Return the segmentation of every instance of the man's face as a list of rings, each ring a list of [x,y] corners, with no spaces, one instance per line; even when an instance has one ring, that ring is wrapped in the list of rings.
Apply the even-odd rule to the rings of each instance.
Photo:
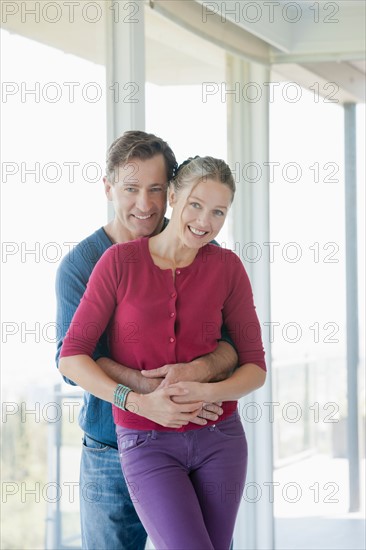
[[[115,219],[114,223],[119,225],[118,229],[125,234],[126,240],[131,240],[155,234],[161,231],[166,208],[167,194],[167,173],[165,161],[162,153],[146,160],[136,158],[129,161],[115,170],[114,183],[104,179],[106,194],[109,200],[113,202],[115,213]]]

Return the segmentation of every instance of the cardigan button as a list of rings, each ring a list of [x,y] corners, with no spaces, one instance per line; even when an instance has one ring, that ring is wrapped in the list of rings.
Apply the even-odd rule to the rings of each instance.
[[[175,315],[175,313],[173,312],[172,313],[171,311],[170,316],[172,319]]]
[[[170,336],[169,341],[170,343],[174,343],[175,342],[175,338],[171,337]]]
[[[171,298],[174,298],[178,295],[174,292],[170,294]]]

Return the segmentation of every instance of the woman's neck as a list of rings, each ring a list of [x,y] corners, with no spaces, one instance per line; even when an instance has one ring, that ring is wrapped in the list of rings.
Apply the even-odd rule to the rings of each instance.
[[[149,249],[155,263],[161,267],[173,269],[173,270],[179,267],[185,267],[189,265],[194,261],[199,249],[188,248],[177,235],[173,227],[169,225],[159,234],[149,239]]]

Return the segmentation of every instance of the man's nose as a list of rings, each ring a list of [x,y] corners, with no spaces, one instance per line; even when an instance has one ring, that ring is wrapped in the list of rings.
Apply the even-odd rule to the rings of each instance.
[[[141,190],[138,194],[136,201],[136,206],[141,212],[145,213],[149,211],[151,206],[151,201],[148,192],[142,191]]]

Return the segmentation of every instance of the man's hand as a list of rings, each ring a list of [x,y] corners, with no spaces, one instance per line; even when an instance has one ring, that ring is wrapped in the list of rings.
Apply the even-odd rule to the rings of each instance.
[[[146,379],[153,380],[158,379],[162,379],[160,387],[166,387],[170,385],[184,380],[186,381],[194,379],[194,362],[189,363],[185,363],[167,364],[161,367],[155,369],[147,370],[142,370],[141,373]]]
[[[209,382],[224,380],[232,374],[238,363],[238,357],[236,351],[231,345],[224,341],[219,341],[216,350],[206,355],[197,358],[187,363],[168,364],[156,369],[145,371],[141,371],[142,375],[150,379],[158,377],[166,379],[163,385],[175,383],[179,381],[186,381]]]
[[[193,361],[189,363],[168,364],[156,369],[141,371],[142,375],[151,381],[160,380],[164,377],[160,387],[163,388],[182,381],[190,381],[195,379],[195,375],[197,376],[197,370],[196,362]],[[221,403],[204,403],[202,409],[196,418],[192,419],[191,422],[200,425],[205,425],[200,421],[203,419],[215,421],[223,414],[223,410],[221,407]],[[180,403],[187,403],[192,401],[191,398],[184,400],[184,396],[180,395],[181,400]],[[173,401],[175,401],[175,397],[172,397]]]

